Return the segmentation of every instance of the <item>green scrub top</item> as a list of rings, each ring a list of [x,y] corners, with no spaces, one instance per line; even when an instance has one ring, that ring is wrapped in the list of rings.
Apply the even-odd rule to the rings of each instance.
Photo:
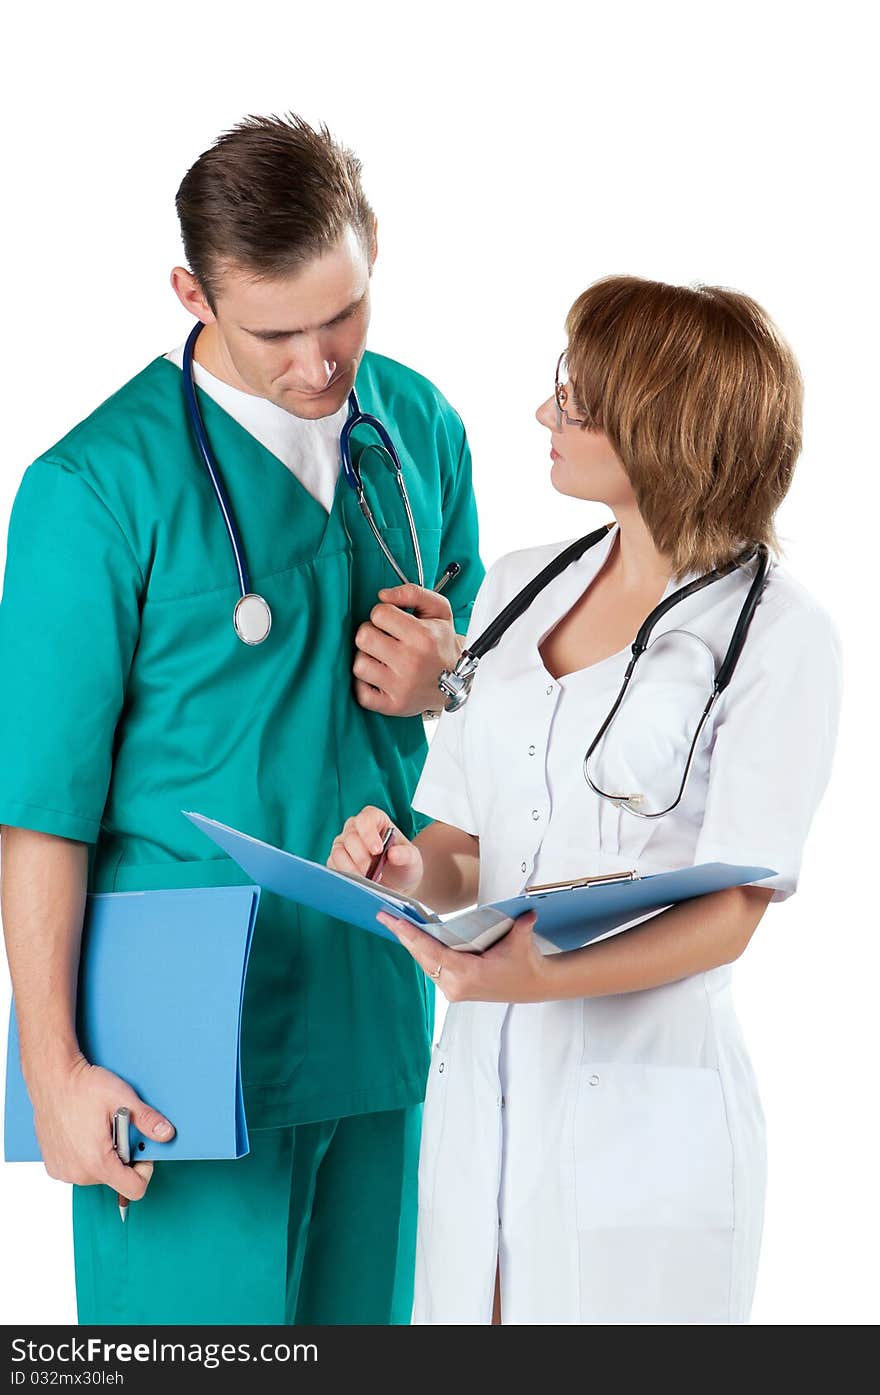
[[[247,647],[232,630],[238,580],[224,523],[187,426],[179,368],[159,357],[27,469],[12,509],[0,623],[0,822],[91,843],[90,889],[121,891],[245,882],[246,876],[182,816],[192,809],[313,860],[324,861],[345,819],[369,802],[387,810],[407,836],[418,830],[409,802],[427,749],[421,717],[395,718],[367,712],[355,700],[351,671],[356,627],[370,615],[379,587],[396,583],[341,471],[330,515],[288,469],[205,393],[198,392],[205,423],[242,536],[252,587],[272,606],[272,632],[261,646]],[[403,948],[263,892],[246,986],[243,1028],[243,1069],[248,1123],[265,1128],[403,1107],[423,1099],[433,1021],[433,988]],[[454,561],[463,569],[446,591],[462,634],[481,578],[469,451],[461,419],[428,380],[387,358],[367,352],[356,377],[360,404],[387,424],[398,447],[415,517],[428,587]],[[392,473],[370,452],[363,472],[373,511],[395,556],[416,576],[406,519]],[[354,432],[353,457],[376,437]]]

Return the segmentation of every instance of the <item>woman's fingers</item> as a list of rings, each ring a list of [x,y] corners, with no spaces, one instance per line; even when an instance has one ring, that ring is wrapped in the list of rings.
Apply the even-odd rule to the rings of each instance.
[[[409,922],[383,911],[377,914],[377,919],[395,934],[425,971],[433,976],[443,959],[446,950],[434,937],[418,929]]]
[[[529,911],[513,922],[507,934],[493,946],[481,954],[448,949],[430,935],[403,919],[382,911],[376,918],[393,932],[426,973],[430,975],[449,1001],[538,1002],[548,998],[546,978],[543,969],[546,962],[534,944],[533,931],[537,917],[535,911]]]
[[[391,821],[383,811],[369,805],[356,816],[347,819],[340,834],[334,839],[327,865],[335,870],[351,874],[364,875],[373,857],[381,850],[382,836]]]
[[[420,861],[418,852],[414,846],[399,830],[386,812],[374,806],[367,806],[356,815],[346,820],[342,830],[333,842],[327,864],[331,869],[350,875],[365,876],[374,860],[382,852],[383,842],[390,828],[392,832],[392,841],[388,848],[386,860],[396,871],[410,874],[410,880],[417,882],[420,876]]]
[[[362,875],[361,871],[355,864],[342,843],[340,839],[336,839],[333,844],[327,865],[332,869],[348,875]]]
[[[372,855],[374,856],[381,852],[383,839],[389,827],[394,827],[394,837],[395,841],[403,837],[394,825],[392,819],[384,811],[369,805],[354,819],[354,829]]]
[[[415,864],[419,856],[415,847],[407,842],[393,842],[388,851],[388,861],[398,868],[404,868]]]
[[[534,927],[537,921],[537,912],[533,910],[529,910],[514,920],[509,933],[512,934],[516,933],[527,938],[529,933]]]
[[[373,855],[363,837],[356,831],[352,831],[343,836],[343,844],[345,851],[362,876]]]

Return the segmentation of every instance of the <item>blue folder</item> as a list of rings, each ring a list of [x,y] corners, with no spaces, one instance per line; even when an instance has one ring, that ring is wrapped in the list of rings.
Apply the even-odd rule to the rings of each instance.
[[[239,1158],[249,1151],[241,1084],[240,1031],[244,981],[260,892],[253,885],[90,895],[87,900],[78,994],[78,1035],[85,1057],[127,1081],[143,1100],[167,1116],[178,1130],[172,1142],[160,1144],[131,1129],[132,1160]],[[31,1107],[21,1072],[14,1006],[10,1016],[6,1087],[5,1158],[7,1162],[40,1160]]]
[[[395,936],[374,918],[380,909],[408,920],[452,948],[484,950],[505,933],[513,919],[532,909],[537,912],[536,934],[559,949],[574,949],[649,914],[691,898],[776,875],[770,867],[707,863],[625,881],[513,897],[440,919],[418,901],[384,890],[381,885],[336,871],[294,855],[199,814],[188,812],[186,816],[232,858],[260,887],[398,943]]]

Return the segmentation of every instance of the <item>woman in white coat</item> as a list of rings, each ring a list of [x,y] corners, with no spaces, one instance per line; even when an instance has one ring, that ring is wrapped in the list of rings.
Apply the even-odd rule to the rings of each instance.
[[[773,559],[735,671],[700,736],[684,793],[668,814],[643,818],[675,801],[696,726],[760,560],[756,544],[777,551],[772,518],[790,483],[800,444],[801,383],[795,359],[762,309],[747,297],[717,288],[686,289],[628,278],[609,278],[587,289],[567,316],[568,347],[552,395],[536,413],[551,435],[552,484],[563,494],[608,505],[616,521],[605,537],[553,579],[480,663],[466,707],[442,715],[413,804],[433,820],[411,844],[396,832],[382,880],[442,911],[513,896],[526,885],[631,869],[646,874],[713,860],[774,869],[774,877],[676,905],[622,933],[573,952],[549,952],[533,915],[521,917],[506,938],[480,956],[453,952],[403,921],[380,916],[451,1000],[427,1084],[419,1181],[416,1323],[743,1323],[749,1316],[760,1243],[765,1182],[764,1126],[759,1096],[731,999],[731,963],[744,951],[769,902],[793,893],[809,824],[828,778],[839,709],[839,659],[835,630],[821,607]],[[634,637],[648,613],[688,582],[734,560],[739,564],[662,615],[618,716],[594,754],[590,777],[605,793],[643,791],[642,807],[599,796],[584,777],[584,756],[619,693]],[[474,607],[470,642],[563,544],[512,553],[491,568]],[[390,819],[369,807],[347,821],[331,852],[330,866],[363,874]],[[382,687],[382,658],[363,656],[361,678]]]

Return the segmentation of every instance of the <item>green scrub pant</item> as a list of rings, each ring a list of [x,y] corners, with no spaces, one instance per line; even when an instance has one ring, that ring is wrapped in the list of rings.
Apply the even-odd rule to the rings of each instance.
[[[144,1200],[130,1205],[127,1223],[121,1222],[115,1193],[104,1186],[74,1187],[74,1244],[79,1323],[86,1324],[409,1324],[412,1306],[417,1208],[417,1167],[422,1105],[409,1108],[250,1133],[251,1153],[238,1161],[157,1162]]]

